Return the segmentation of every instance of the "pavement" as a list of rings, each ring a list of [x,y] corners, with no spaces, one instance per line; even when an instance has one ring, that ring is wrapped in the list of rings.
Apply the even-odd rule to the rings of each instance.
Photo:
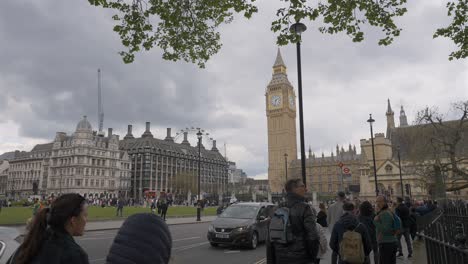
[[[125,220],[125,218],[117,220],[95,221],[88,221],[85,227],[85,231],[97,231],[112,230],[116,230],[120,228]],[[169,225],[194,224],[195,223],[205,223],[213,221],[218,216],[202,216],[200,222],[196,222],[196,216],[191,217],[181,217],[167,218],[165,222]],[[19,232],[21,234],[26,234],[26,225],[14,226]]]

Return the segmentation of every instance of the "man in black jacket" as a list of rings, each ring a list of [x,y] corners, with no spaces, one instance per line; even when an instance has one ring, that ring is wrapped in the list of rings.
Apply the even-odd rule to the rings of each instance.
[[[409,208],[404,204],[403,205],[403,200],[401,197],[397,197],[397,206],[395,210],[395,214],[399,216],[401,220],[402,224],[402,229],[400,233],[399,233],[397,237],[398,243],[398,252],[399,252],[398,256],[403,256],[403,253],[401,241],[402,236],[404,236],[408,251],[408,258],[412,258],[412,248],[410,234],[411,221]]]
[[[299,179],[292,179],[287,181],[285,188],[287,193],[286,202],[281,206],[289,208],[289,218],[292,228],[292,232],[297,240],[289,244],[269,243],[269,239],[267,239],[267,263],[276,264],[284,263],[293,264],[315,264],[320,244],[319,237],[316,227],[316,218],[311,208],[305,201],[305,194],[307,190],[303,182]]]

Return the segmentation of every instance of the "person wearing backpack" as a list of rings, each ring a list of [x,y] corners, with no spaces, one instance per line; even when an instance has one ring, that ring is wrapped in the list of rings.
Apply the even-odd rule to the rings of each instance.
[[[396,264],[397,240],[396,235],[399,231],[399,218],[394,215],[390,210],[387,202],[385,196],[378,196],[376,200],[377,207],[379,211],[374,220],[374,224],[376,228],[377,241],[379,248],[379,264]]]
[[[349,264],[360,264],[367,263],[372,248],[370,238],[367,230],[364,224],[360,223],[356,216],[354,214],[354,204],[347,202],[343,204],[343,211],[344,213],[334,225],[330,239],[330,247],[338,256],[338,263]]]
[[[309,204],[305,203],[305,194],[307,190],[301,179],[290,179],[285,183],[286,197],[286,202],[280,205],[275,211],[270,221],[266,248],[267,254],[267,264],[311,264],[316,263],[320,245],[318,232],[316,226],[316,218]]]
[[[403,198],[399,197],[397,197],[397,206],[395,210],[395,214],[399,217],[400,217],[402,226],[401,233],[397,235],[398,245],[398,253],[399,251],[398,257],[400,256],[404,256],[401,241],[402,236],[404,236],[405,241],[407,245],[408,254],[408,258],[412,258],[412,247],[410,235],[410,229],[411,225],[410,212],[409,208],[403,203]]]

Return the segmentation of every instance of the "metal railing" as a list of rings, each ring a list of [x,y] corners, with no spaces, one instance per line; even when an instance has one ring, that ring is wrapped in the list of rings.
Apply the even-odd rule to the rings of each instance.
[[[468,231],[468,205],[461,203],[457,203],[449,202],[442,207],[440,211],[434,211],[428,214],[418,218],[418,235],[424,238],[428,264],[468,264],[468,249],[466,243],[466,231]]]

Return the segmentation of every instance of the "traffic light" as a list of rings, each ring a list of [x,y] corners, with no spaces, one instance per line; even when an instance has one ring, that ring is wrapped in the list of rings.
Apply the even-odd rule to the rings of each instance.
[[[406,195],[410,195],[410,184],[405,184],[405,191]]]

